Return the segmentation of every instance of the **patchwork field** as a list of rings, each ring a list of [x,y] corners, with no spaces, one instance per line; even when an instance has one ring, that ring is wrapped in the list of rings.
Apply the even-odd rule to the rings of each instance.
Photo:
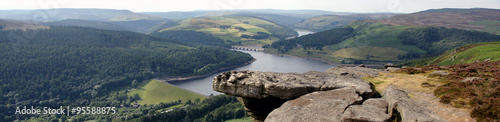
[[[282,27],[269,21],[251,17],[237,16],[228,16],[226,17],[214,17],[192,18],[183,20],[179,22],[180,25],[160,30],[160,31],[179,30],[192,30],[206,33],[219,38],[243,45],[262,45],[269,44],[280,39],[274,37],[270,37],[262,39],[243,38],[240,36],[244,34],[252,36],[257,35],[258,32],[262,32],[272,34],[271,32],[259,26],[269,26],[278,28]]]

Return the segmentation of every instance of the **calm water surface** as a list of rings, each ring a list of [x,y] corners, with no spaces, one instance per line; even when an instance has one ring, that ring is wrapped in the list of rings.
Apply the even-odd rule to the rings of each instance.
[[[293,73],[304,73],[310,71],[325,71],[330,68],[337,65],[334,65],[323,62],[316,60],[295,57],[281,56],[263,53],[264,52],[242,51],[243,52],[251,54],[257,60],[251,64],[231,69],[232,70],[243,71],[241,70],[263,71],[270,72]],[[217,92],[212,89],[212,81],[215,76],[223,72],[224,71],[220,71],[210,76],[203,78],[191,80],[180,81],[170,82],[172,84],[182,88],[186,89],[205,95],[209,95],[211,94],[216,95],[222,93]],[[315,33],[310,31],[297,31],[300,37],[301,36],[306,34]]]

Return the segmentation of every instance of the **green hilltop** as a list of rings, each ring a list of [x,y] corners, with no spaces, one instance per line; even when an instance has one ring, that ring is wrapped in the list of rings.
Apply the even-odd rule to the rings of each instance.
[[[259,45],[270,44],[275,41],[279,40],[279,39],[297,35],[297,33],[291,29],[274,23],[269,21],[257,18],[252,17],[238,16],[223,16],[219,17],[206,17],[190,18],[179,21],[179,25],[159,30],[159,32],[169,31],[188,30],[206,33],[212,36],[217,37],[223,40],[228,44],[237,45]]]

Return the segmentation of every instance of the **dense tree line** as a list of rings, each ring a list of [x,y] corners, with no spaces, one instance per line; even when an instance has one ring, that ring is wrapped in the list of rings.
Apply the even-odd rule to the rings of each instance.
[[[236,26],[235,29],[238,29],[240,31],[247,31],[245,28]]]
[[[112,21],[108,22],[122,27],[128,30],[136,32],[145,33],[149,33],[157,31],[161,29],[162,29],[179,25],[177,22],[169,20],[136,20],[134,21]]]
[[[150,35],[153,35],[169,39],[171,39],[187,43],[198,45],[221,46],[220,47],[230,48],[230,45],[226,43],[222,39],[206,34],[202,32],[191,31],[187,30],[171,30],[173,31],[169,31],[155,32]]]
[[[139,122],[148,121],[161,121],[168,122],[191,121],[200,122],[205,121],[212,122],[240,118],[244,117],[248,115],[244,109],[243,104],[239,103],[236,97],[224,95],[220,95],[207,98],[203,100],[203,101],[197,104],[191,104],[190,106],[183,109],[176,109],[170,112],[161,114],[157,114],[148,116],[143,116],[138,119],[132,121],[141,121]]]
[[[397,36],[401,39],[403,44],[414,45],[422,49],[427,50],[428,54],[426,55],[437,55],[447,50],[458,47],[473,43],[480,42],[485,42],[500,41],[500,36],[491,34],[484,32],[465,30],[451,28],[437,27],[419,27],[415,28],[410,28],[405,30]]]
[[[263,32],[257,32],[257,35],[252,35],[254,36],[243,34],[239,37],[245,38],[258,39],[264,39],[270,37],[270,34]]]
[[[130,85],[133,80],[140,81],[162,75],[185,76],[205,74],[220,68],[242,64],[253,59],[249,54],[218,48],[213,48],[187,45],[183,43],[133,32],[102,30],[78,27],[53,27],[49,29],[24,31],[19,30],[11,31],[0,31],[0,84],[0,95],[0,121],[11,121],[15,119],[14,112],[18,106],[41,106],[48,107],[71,106],[88,106],[92,104],[111,105],[118,106],[120,103],[102,102],[108,100],[105,96],[116,88]]]
[[[335,44],[339,43],[352,36],[354,32],[353,28],[348,27],[344,27],[346,28],[336,28],[321,32],[320,32],[313,34],[306,35],[299,37],[293,39],[276,41],[277,42],[272,43],[271,47],[280,50],[284,50],[284,52],[293,48],[297,47],[297,44],[302,46],[303,48],[308,49],[317,49],[321,50],[323,46]]]
[[[128,31],[128,30],[120,26],[106,22],[96,21],[81,20],[75,19],[68,19],[64,20],[50,22],[46,22],[40,23],[44,25],[55,26],[73,26],[86,27],[100,29],[111,30],[124,31]]]

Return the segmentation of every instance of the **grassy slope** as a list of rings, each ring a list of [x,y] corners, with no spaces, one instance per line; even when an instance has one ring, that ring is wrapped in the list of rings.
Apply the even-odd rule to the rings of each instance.
[[[490,59],[490,61],[496,61],[500,60],[500,42],[488,42],[484,43],[477,43],[457,48],[455,53],[455,49],[450,50],[437,57],[430,61],[431,64],[445,65],[460,64],[466,64],[471,63],[475,61],[483,61],[486,59]],[[455,60],[452,60],[452,56],[453,58]]]
[[[408,26],[392,26],[384,24],[378,23],[370,24],[364,21],[355,21],[348,26],[359,30],[355,36],[347,39],[337,44],[325,46],[322,51],[314,50],[309,50],[311,54],[307,55],[307,52],[302,49],[293,49],[286,54],[307,57],[319,58],[331,61],[336,62],[345,58],[364,60],[391,61],[399,61],[397,56],[405,54],[410,51],[421,53],[426,53],[426,51],[419,48],[415,46],[409,45],[403,45],[400,39],[397,38],[397,35],[406,29],[412,27]],[[271,49],[267,52],[278,52]]]
[[[136,89],[131,92],[127,93],[127,94],[133,96],[131,95],[137,94],[141,97],[140,104],[157,104],[161,102],[165,102],[163,103],[179,100],[185,101],[189,100],[193,100],[197,98],[203,99],[206,97],[205,96],[185,90],[169,84],[166,84],[156,80],[152,80],[148,82],[146,83],[148,84],[143,84],[140,88]]]
[[[207,33],[224,40],[230,40],[233,42],[240,42],[244,45],[259,45],[270,44],[275,41],[279,40],[278,38],[270,37],[270,38],[258,40],[241,38],[240,36],[243,34],[251,35],[255,35],[259,32],[271,33],[270,32],[256,25],[271,25],[276,27],[280,26],[271,22],[264,20],[251,17],[235,16],[229,16],[227,17],[216,17],[194,18],[186,19],[179,22],[180,25],[160,30],[160,31],[177,30],[193,30],[202,32]],[[221,25],[226,25],[231,26],[231,28],[225,29],[217,28]],[[247,31],[240,31],[233,27],[244,27]],[[249,22],[249,24],[243,23],[244,22]]]

